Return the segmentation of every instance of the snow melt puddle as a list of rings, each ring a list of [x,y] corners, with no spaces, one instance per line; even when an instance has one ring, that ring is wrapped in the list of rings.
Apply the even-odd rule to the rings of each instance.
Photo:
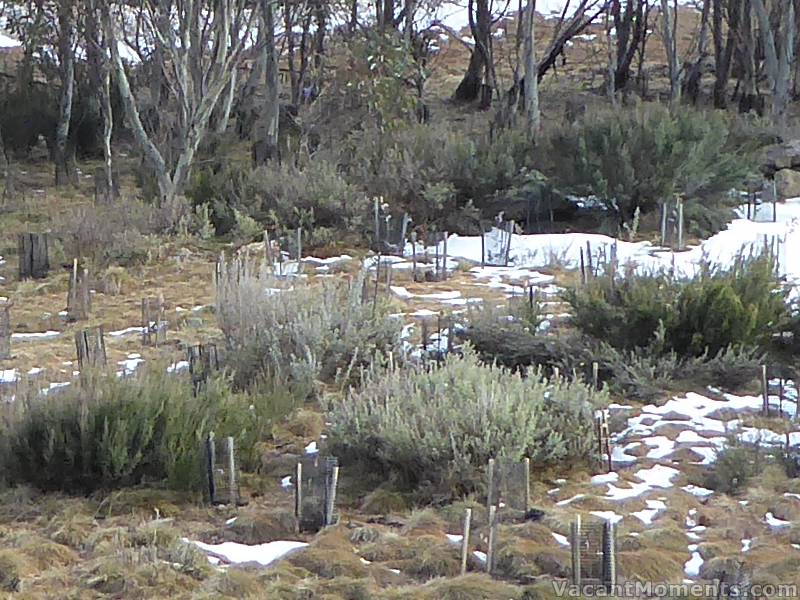
[[[307,546],[307,543],[296,541],[275,541],[258,545],[248,545],[231,542],[226,542],[219,544],[208,544],[183,538],[184,542],[194,544],[209,555],[209,561],[216,565],[220,559],[232,564],[255,563],[267,566]]]

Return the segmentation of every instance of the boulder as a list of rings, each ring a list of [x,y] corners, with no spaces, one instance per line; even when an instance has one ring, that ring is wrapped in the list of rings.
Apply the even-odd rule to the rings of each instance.
[[[775,173],[775,177],[776,189],[779,199],[800,197],[800,172],[789,169],[781,169]]]
[[[772,174],[783,169],[790,169],[800,167],[800,140],[792,140],[784,143],[767,146],[764,150],[762,162],[764,172],[768,174]]]

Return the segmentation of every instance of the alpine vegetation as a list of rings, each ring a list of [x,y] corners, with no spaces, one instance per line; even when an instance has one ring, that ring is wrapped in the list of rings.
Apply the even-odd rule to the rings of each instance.
[[[467,347],[463,356],[451,356],[438,368],[373,370],[367,377],[362,389],[353,391],[331,411],[330,442],[344,460],[359,462],[396,478],[399,486],[413,488],[426,480],[452,491],[473,489],[477,484],[477,472],[492,458],[504,457],[518,461],[527,456],[536,466],[589,461],[595,447],[592,416],[594,406],[602,405],[607,400],[604,392],[593,392],[589,386],[564,379],[548,379],[537,369],[520,372],[481,363],[473,351]]]

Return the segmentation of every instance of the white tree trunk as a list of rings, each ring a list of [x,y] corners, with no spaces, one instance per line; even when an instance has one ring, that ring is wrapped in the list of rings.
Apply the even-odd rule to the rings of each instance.
[[[677,9],[669,6],[669,0],[661,0],[662,26],[662,34],[663,42],[667,58],[670,83],[670,101],[671,105],[675,105],[680,101],[681,91],[681,67],[679,63],[676,34],[677,30]]]
[[[75,19],[71,0],[62,0],[58,7],[59,37],[59,72],[61,83],[59,106],[59,115],[56,129],[55,150],[55,183],[58,187],[75,181],[76,176],[74,164],[69,154],[68,144],[74,92],[75,70],[74,56],[75,36]]]
[[[758,19],[760,33],[765,55],[765,68],[770,84],[772,95],[771,115],[774,124],[779,125],[785,124],[786,112],[788,105],[791,86],[791,68],[794,61],[795,29],[795,14],[793,1],[789,0],[786,4],[786,15],[780,19],[777,31],[773,31],[769,14],[763,0],[751,0]]]
[[[538,82],[538,64],[535,51],[535,0],[528,0],[523,21],[524,25],[523,44],[524,86],[524,112],[528,129],[534,138],[538,133],[540,122],[540,116]]]

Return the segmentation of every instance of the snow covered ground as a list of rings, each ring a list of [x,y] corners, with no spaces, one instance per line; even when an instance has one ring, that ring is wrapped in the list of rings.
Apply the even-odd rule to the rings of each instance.
[[[723,267],[730,266],[740,254],[761,251],[766,246],[777,246],[780,273],[791,283],[800,283],[800,197],[777,204],[777,222],[758,222],[740,218],[734,219],[727,228],[698,245],[679,252],[655,246],[649,242],[629,242],[598,234],[579,233],[512,235],[509,254],[509,265],[515,269],[536,269],[558,264],[567,268],[579,268],[582,253],[591,252],[592,264],[609,259],[615,246],[619,265],[633,264],[638,272],[649,272],[671,270],[679,277],[692,277],[704,263]],[[448,256],[480,263],[482,245],[481,236],[461,236],[454,234],[447,239]],[[502,253],[500,245],[504,243],[504,234],[496,229],[486,235],[483,245],[488,254],[498,255]],[[434,247],[426,249],[428,254],[437,252]],[[405,255],[410,255],[412,249],[408,244]],[[439,246],[439,252],[444,252],[444,241]],[[426,252],[424,248],[418,246],[417,253]]]

